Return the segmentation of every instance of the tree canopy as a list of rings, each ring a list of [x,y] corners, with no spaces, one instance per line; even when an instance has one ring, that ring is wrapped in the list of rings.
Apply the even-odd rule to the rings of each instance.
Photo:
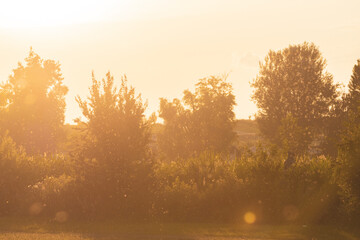
[[[106,214],[111,214],[111,212],[123,212],[130,209],[126,204],[128,199],[146,200],[136,195],[146,194],[148,185],[152,183],[148,180],[151,163],[151,158],[149,153],[150,133],[151,124],[155,121],[152,117],[146,118],[144,113],[146,108],[146,103],[143,103],[141,96],[135,94],[135,89],[128,85],[126,76],[122,76],[120,88],[115,88],[113,76],[108,72],[105,79],[98,81],[92,74],[92,85],[90,88],[90,95],[87,100],[83,100],[79,97],[75,98],[78,102],[83,114],[86,119],[84,128],[87,133],[85,144],[81,150],[81,160],[86,160],[81,163],[84,179],[84,189],[89,189],[90,191],[84,191],[82,195],[83,203],[80,207],[85,208],[87,212],[93,212],[95,204],[99,215]],[[144,202],[136,202],[129,201],[140,206],[146,206]]]
[[[51,152],[55,151],[58,142],[62,135],[62,127],[64,122],[65,102],[65,96],[68,90],[63,84],[63,79],[59,63],[52,60],[44,60],[30,48],[29,56],[25,59],[25,65],[19,63],[17,68],[14,69],[7,82],[1,86],[0,93],[1,106],[5,112],[4,115],[4,122],[5,128],[9,130],[9,135],[14,139],[16,143],[25,147],[28,152]]]
[[[164,119],[164,130],[160,138],[160,148],[170,157],[184,157],[207,150],[218,152],[226,151],[229,148],[235,137],[235,133],[233,131],[233,127],[235,115],[233,111],[235,100],[231,84],[226,81],[226,77],[211,76],[211,77],[201,79],[196,83],[196,87],[194,92],[185,89],[182,100],[175,99],[171,102],[165,99],[160,99],[160,107],[159,116]]]
[[[92,139],[90,149],[86,149],[88,153],[95,152],[99,153],[90,157],[101,157],[105,155],[110,157],[125,161],[127,159],[141,159],[145,156],[150,135],[150,127],[152,120],[147,119],[144,114],[146,107],[146,103],[143,103],[140,95],[135,96],[135,89],[128,85],[126,76],[122,77],[121,81],[121,85],[118,90],[114,85],[114,79],[108,71],[104,80],[100,81],[96,80],[93,74],[92,79],[92,85],[90,89],[90,95],[87,101],[77,97],[76,99],[81,109],[83,114],[86,119],[86,128]]]
[[[260,70],[257,76],[251,84],[254,89],[252,98],[255,102],[259,110],[256,116],[260,129],[264,136],[278,144],[282,144],[286,140],[281,133],[281,126],[287,119],[296,124],[296,133],[288,132],[287,135],[294,134],[298,136],[293,140],[303,145],[289,150],[299,153],[306,151],[308,147],[321,127],[324,120],[329,117],[337,96],[336,87],[333,83],[333,76],[326,71],[326,62],[318,48],[312,43],[306,43],[295,45],[291,45],[283,50],[275,51],[271,50],[260,65]]]
[[[346,97],[347,107],[347,109],[351,111],[356,113],[359,112],[358,106],[359,108],[360,104],[360,59],[358,59],[356,64],[354,65],[352,74],[348,85],[349,89],[349,92]]]
[[[342,129],[338,160],[341,164],[339,166],[340,171],[339,172],[341,183],[341,188],[345,201],[347,213],[355,213],[354,215],[359,216],[360,198],[360,189],[359,185],[360,177],[360,111],[360,58],[353,67],[353,71],[348,85],[349,91],[344,100],[345,110],[345,120],[343,123],[344,127]]]

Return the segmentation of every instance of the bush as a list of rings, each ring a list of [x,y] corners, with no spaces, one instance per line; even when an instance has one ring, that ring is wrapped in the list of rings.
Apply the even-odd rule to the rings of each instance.
[[[155,171],[157,183],[156,194],[157,198],[155,203],[157,216],[165,219],[180,220],[225,221],[243,221],[244,214],[249,211],[255,214],[258,222],[269,223],[296,222],[301,223],[324,222],[334,218],[337,213],[334,209],[338,204],[337,187],[333,180],[333,168],[330,160],[324,157],[312,158],[307,157],[299,158],[290,168],[284,168],[284,156],[278,152],[270,152],[260,146],[255,153],[247,152],[240,158],[231,161],[228,157],[205,152],[198,157],[169,162],[161,162],[157,164]]]
[[[0,214],[5,215],[16,213],[23,207],[20,203],[24,196],[28,186],[32,181],[32,177],[30,173],[30,168],[28,160],[25,152],[22,148],[18,148],[14,142],[6,133],[5,135],[0,137]]]

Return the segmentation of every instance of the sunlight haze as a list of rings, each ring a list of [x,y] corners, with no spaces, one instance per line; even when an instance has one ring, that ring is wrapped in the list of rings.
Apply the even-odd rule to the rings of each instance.
[[[66,122],[70,123],[82,114],[74,96],[87,97],[93,70],[98,81],[110,70],[119,84],[121,74],[126,74],[129,81],[148,103],[147,113],[157,112],[159,108],[159,97],[172,98],[180,98],[185,89],[191,88],[198,79],[209,76],[229,73],[228,81],[233,84],[237,105],[235,109],[237,118],[247,118],[256,112],[255,104],[250,100],[252,90],[249,84],[256,76],[259,69],[258,62],[262,60],[270,49],[276,50],[306,41],[314,42],[327,60],[328,70],[334,77],[335,82],[347,84],[353,67],[360,55],[360,2],[355,0],[350,1],[266,1],[262,0],[248,1],[215,1],[211,0],[195,1],[163,1],[134,0],[106,1],[47,1],[43,0],[33,1],[17,0],[0,3],[0,80],[5,83],[12,71],[27,55],[31,46],[42,58],[60,61],[65,84],[69,89],[66,99]]]
[[[85,240],[126,239],[229,239],[273,239],[360,240],[360,0],[58,0],[0,0],[0,239]]]

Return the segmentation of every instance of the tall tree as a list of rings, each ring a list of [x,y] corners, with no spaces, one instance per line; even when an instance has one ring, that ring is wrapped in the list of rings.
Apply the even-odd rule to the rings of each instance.
[[[353,70],[348,87],[349,87],[349,92],[344,99],[345,111],[345,118],[343,123],[344,127],[342,129],[341,142],[339,149],[338,161],[340,162],[339,167],[339,181],[341,182],[340,186],[344,205],[347,213],[355,217],[356,220],[360,221],[359,215],[360,213],[360,188],[359,184],[360,178],[360,108],[360,58],[353,68]]]
[[[292,140],[302,144],[297,146],[293,149],[289,145],[289,151],[297,153],[304,153],[316,135],[326,119],[331,115],[330,109],[334,106],[337,96],[336,87],[333,83],[332,75],[326,71],[326,62],[318,48],[312,43],[305,43],[296,45],[292,45],[282,50],[269,52],[265,59],[260,65],[260,70],[257,76],[252,83],[254,90],[252,98],[255,102],[259,110],[256,116],[261,131],[265,137],[280,145],[287,141],[281,133],[281,126],[284,121],[291,116],[291,121],[297,124],[296,133],[287,133],[287,135],[292,135]]]
[[[59,63],[52,60],[43,60],[31,48],[29,55],[25,60],[25,65],[19,63],[17,68],[13,70],[13,74],[9,78],[7,82],[2,86],[0,90],[4,95],[6,99],[2,99],[2,107],[6,109],[4,124],[9,131],[9,135],[14,139],[16,143],[25,147],[28,152],[50,152],[55,151],[58,142],[62,135],[62,127],[64,122],[65,102],[65,96],[68,90],[63,84],[63,79]]]
[[[226,77],[211,76],[211,77],[200,79],[197,84],[194,93],[188,90],[184,91],[184,95],[182,101],[175,99],[171,102],[161,98],[160,105],[160,112],[159,116],[164,119],[164,130],[159,140],[161,149],[171,158],[178,157],[187,157],[193,154],[197,154],[206,150],[221,152],[228,150],[235,137],[233,130],[234,118],[235,116],[233,110],[235,103],[235,98],[232,92],[232,85],[226,81]]]
[[[346,97],[347,106],[347,110],[349,110],[355,113],[359,113],[360,99],[360,59],[358,59],[356,64],[354,65],[352,74],[348,85],[349,89],[349,92]]]
[[[144,113],[146,109],[146,103],[143,103],[140,95],[135,96],[135,89],[128,85],[126,76],[122,77],[121,81],[121,85],[118,90],[114,85],[114,79],[108,71],[104,80],[100,81],[96,80],[93,74],[92,79],[92,85],[90,89],[90,96],[87,101],[83,101],[80,97],[76,98],[84,116],[87,120],[86,122],[87,130],[90,135],[92,140],[90,148],[86,152],[93,155],[90,157],[98,157],[100,161],[107,161],[103,156],[124,161],[128,161],[145,158],[150,138],[150,127],[152,123],[152,119],[147,119]]]
[[[84,193],[80,196],[86,202],[95,205],[90,205],[88,211],[98,211],[97,214],[113,214],[130,210],[133,211],[136,207],[131,208],[128,204],[138,204],[138,209],[145,205],[147,189],[149,183],[149,173],[151,165],[148,148],[150,140],[150,128],[154,121],[153,117],[147,119],[144,113],[146,109],[146,103],[143,103],[141,96],[135,94],[135,89],[128,85],[126,76],[122,77],[119,90],[114,85],[114,79],[108,71],[104,80],[98,81],[92,75],[92,85],[90,89],[90,95],[87,100],[83,100],[79,97],[75,98],[78,102],[83,114],[86,119],[85,126],[88,136],[86,144],[83,150],[83,156],[87,159],[92,159],[91,162],[87,161],[83,164],[86,187],[82,190],[90,190],[90,193]]]

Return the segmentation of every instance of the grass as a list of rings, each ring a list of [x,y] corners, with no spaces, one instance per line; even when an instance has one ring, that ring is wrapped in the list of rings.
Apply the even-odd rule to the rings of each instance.
[[[191,239],[199,239],[231,240],[235,239],[264,240],[276,239],[283,240],[307,239],[312,240],[356,240],[360,238],[353,233],[331,226],[310,226],[288,225],[275,226],[265,225],[242,225],[220,224],[179,223],[124,223],[112,221],[104,222],[73,222],[59,223],[43,220],[39,220],[8,218],[4,218],[0,220],[0,240],[87,240],[99,240],[132,239],[136,240],[141,239],[180,239],[184,240]]]

